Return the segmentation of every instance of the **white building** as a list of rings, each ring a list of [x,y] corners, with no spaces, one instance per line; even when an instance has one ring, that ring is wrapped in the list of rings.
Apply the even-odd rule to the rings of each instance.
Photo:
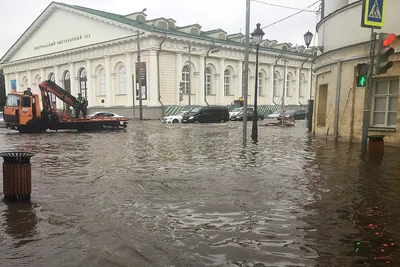
[[[362,127],[367,100],[365,87],[356,87],[357,63],[369,63],[371,29],[361,27],[362,1],[348,0],[323,0],[324,14],[317,26],[319,46],[323,46],[324,53],[316,58],[314,70],[316,75],[316,94],[314,111],[314,126],[313,131],[319,136],[328,137],[359,142],[362,137]],[[369,135],[385,135],[385,143],[400,144],[400,135],[397,130],[397,126],[400,126],[400,107],[398,95],[400,88],[399,82],[400,70],[400,56],[397,52],[389,58],[394,64],[387,74],[373,75],[372,97]],[[387,1],[385,27],[375,32],[394,33],[399,36],[400,30],[399,26],[400,18],[396,12],[400,9],[400,1]],[[398,37],[392,45],[396,51],[400,50],[400,43]]]
[[[51,79],[74,95],[80,92],[88,99],[89,107],[131,107],[138,104],[136,87],[137,33],[140,33],[141,59],[144,73],[143,84],[143,105],[150,107],[159,107],[163,105],[187,105],[189,100],[189,62],[188,43],[193,47],[191,54],[191,105],[217,104],[227,105],[242,96],[244,49],[244,34],[229,34],[222,30],[202,31],[200,25],[196,24],[179,27],[173,19],[159,18],[147,20],[145,13],[139,12],[124,16],[78,6],[52,2],[8,51],[0,61],[0,68],[4,69],[7,93],[13,90],[22,91],[29,87],[38,93],[38,85],[42,80]],[[303,47],[275,41],[265,40],[260,46],[259,85],[259,105],[280,105],[284,87],[286,91],[285,103],[295,105],[306,104],[311,95],[311,53]],[[253,103],[255,67],[255,47],[250,54],[249,104]],[[287,60],[287,84],[284,86],[284,74],[282,53]],[[184,96],[181,102],[179,92],[180,82],[184,83]],[[213,45],[219,48],[219,52],[206,54]],[[63,106],[58,100],[57,106]]]

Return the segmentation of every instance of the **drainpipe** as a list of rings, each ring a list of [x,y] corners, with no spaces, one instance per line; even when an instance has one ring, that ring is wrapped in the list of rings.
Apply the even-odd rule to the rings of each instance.
[[[207,59],[209,55],[209,54],[214,47],[215,43],[214,41],[213,44],[211,46],[208,50],[206,56],[204,60],[204,100],[208,107],[209,105],[209,103],[207,101],[207,90],[206,73],[207,63]]]
[[[336,142],[338,138],[339,122],[340,102],[341,78],[342,66],[342,62],[340,60],[337,65],[337,74],[336,89],[335,104],[335,108],[334,127],[334,136]]]
[[[161,100],[161,96],[160,79],[160,56],[162,45],[166,39],[168,37],[165,35],[159,46],[159,48],[157,52],[157,79],[158,83],[157,87],[158,93],[158,100],[161,105],[162,109],[162,118],[164,118],[165,112],[164,105]]]

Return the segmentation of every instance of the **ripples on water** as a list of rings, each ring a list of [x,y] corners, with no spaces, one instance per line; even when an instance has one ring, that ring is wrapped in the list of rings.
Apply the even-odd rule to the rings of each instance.
[[[29,151],[36,153],[32,159],[33,183],[32,203],[8,204],[0,202],[0,266],[272,266],[400,266],[400,254],[396,247],[400,232],[399,178],[400,172],[397,149],[386,148],[385,157],[360,158],[359,145],[335,144],[311,138],[302,123],[293,128],[259,128],[260,142],[243,148],[241,144],[241,123],[206,125],[163,125],[157,122],[131,123],[127,131],[94,133],[49,133],[38,135],[25,135],[0,129],[2,151],[12,150]]]

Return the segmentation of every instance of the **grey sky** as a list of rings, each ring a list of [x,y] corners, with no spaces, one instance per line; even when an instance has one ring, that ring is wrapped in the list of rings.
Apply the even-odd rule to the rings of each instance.
[[[195,23],[202,25],[202,30],[211,30],[219,27],[229,33],[245,32],[245,11],[246,0],[151,0],[59,0],[65,3],[78,5],[124,15],[142,10],[143,8],[147,8],[148,19],[160,17],[172,18],[176,20],[178,26],[182,26]],[[2,0],[2,14],[0,18],[1,31],[0,52],[0,59],[7,51],[31,24],[51,2],[50,0]],[[280,42],[290,42],[294,44],[304,45],[303,34],[308,30],[315,33],[316,13],[304,12],[264,30],[266,39],[274,39]],[[251,32],[258,21],[263,27],[296,12],[296,10],[285,9],[266,5],[256,2],[251,2]],[[317,0],[258,0],[263,2],[300,8],[305,8]]]

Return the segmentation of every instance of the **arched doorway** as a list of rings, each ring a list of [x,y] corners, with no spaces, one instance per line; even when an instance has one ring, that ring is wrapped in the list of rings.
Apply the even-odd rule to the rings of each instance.
[[[87,72],[85,68],[82,68],[80,71],[79,75],[80,85],[80,92],[85,99],[87,100]]]

